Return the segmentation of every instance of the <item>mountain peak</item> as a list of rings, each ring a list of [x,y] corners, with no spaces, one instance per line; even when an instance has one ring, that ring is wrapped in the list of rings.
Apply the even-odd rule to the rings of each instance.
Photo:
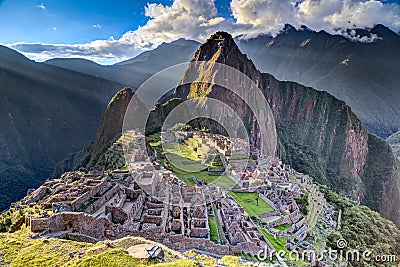
[[[286,32],[297,31],[295,27],[290,24],[285,24],[283,29],[282,32]]]
[[[233,39],[232,35],[226,32],[222,31],[219,31],[217,32],[211,36],[208,40],[227,41],[233,41]]]
[[[373,34],[377,34],[380,37],[398,37],[398,34],[397,34],[387,27],[381,24],[377,24],[372,28],[370,32]]]
[[[229,65],[233,66],[230,61],[233,60],[244,60],[244,56],[246,60],[248,60],[246,56],[242,54],[234,40],[232,36],[228,32],[219,31],[212,35],[197,51],[192,61],[211,61]]]
[[[315,32],[313,30],[304,25],[301,25],[299,29],[299,30],[306,31]]]

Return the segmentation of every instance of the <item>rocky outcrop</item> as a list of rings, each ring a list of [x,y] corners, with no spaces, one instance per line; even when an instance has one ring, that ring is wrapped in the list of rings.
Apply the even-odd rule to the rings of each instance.
[[[400,128],[400,104],[400,91],[398,86],[400,79],[398,72],[400,65],[400,35],[386,27],[379,24],[369,29],[353,29],[352,32],[360,38],[368,40],[375,35],[374,42],[363,42],[355,41],[340,35],[331,35],[324,31],[316,32],[304,26],[298,28],[288,25],[279,33],[275,37],[263,35],[252,39],[242,38],[237,38],[238,45],[243,52],[248,54],[260,71],[269,73],[280,80],[295,81],[304,85],[328,92],[337,98],[346,102],[361,121],[368,131],[384,138]]]

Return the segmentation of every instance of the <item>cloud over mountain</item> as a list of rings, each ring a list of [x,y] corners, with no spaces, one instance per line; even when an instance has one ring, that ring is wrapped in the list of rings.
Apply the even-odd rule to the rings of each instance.
[[[316,30],[324,30],[330,33],[348,34],[344,29],[372,27],[379,23],[387,26],[396,32],[400,32],[400,4],[389,1],[367,0],[231,0],[230,5],[233,17],[223,17],[219,14],[214,0],[174,0],[171,5],[166,5],[150,3],[145,7],[145,14],[148,20],[145,25],[124,34],[118,39],[98,40],[85,44],[58,45],[48,44],[35,44],[19,43],[7,45],[24,53],[29,57],[38,60],[43,60],[54,57],[85,57],[96,61],[106,58],[112,61],[116,61],[132,57],[141,52],[155,47],[164,42],[168,42],[181,38],[203,41],[212,33],[219,30],[225,30],[235,35],[246,34],[251,37],[262,33],[276,34],[282,29],[284,24],[289,23],[296,27],[304,25]],[[363,41],[374,41],[376,37],[372,36]]]

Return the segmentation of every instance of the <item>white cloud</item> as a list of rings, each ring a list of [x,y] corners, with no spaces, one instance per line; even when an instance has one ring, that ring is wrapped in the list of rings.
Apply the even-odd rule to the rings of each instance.
[[[400,4],[386,3],[376,0],[232,0],[231,5],[232,12],[238,23],[249,23],[265,32],[276,34],[287,23],[297,27],[305,25],[314,30],[324,30],[331,33],[337,33],[337,29],[359,28],[372,27],[377,24],[383,24],[398,32],[400,29]]]
[[[232,0],[231,7],[233,15],[239,24],[250,24],[255,27],[258,27],[260,31],[267,32],[275,31],[282,29],[282,24],[289,23],[293,24],[297,19],[293,16],[296,12],[295,2],[288,0]]]
[[[40,3],[42,4],[35,6],[38,8],[44,10],[46,10],[46,7],[44,3]]]
[[[129,59],[132,55],[136,55],[144,50],[137,49],[130,44],[121,42],[117,40],[109,39],[111,40],[98,40],[85,44],[51,44],[29,43],[16,43],[8,45],[9,47],[18,51],[22,51],[28,58],[38,61],[44,61],[49,59],[58,57],[67,58],[76,58],[76,57],[89,59],[101,63],[111,64],[121,60]]]
[[[296,27],[303,25],[315,30],[324,30],[331,33],[340,33],[353,40],[366,41],[374,41],[380,37],[372,36],[365,38],[355,36],[343,29],[358,27],[372,27],[376,24],[381,23],[398,32],[400,31],[400,4],[397,4],[375,0],[232,0],[230,5],[234,19],[221,17],[218,13],[214,0],[174,0],[171,5],[149,4],[145,7],[145,14],[149,19],[146,24],[133,31],[128,31],[119,39],[100,40],[85,44],[62,45],[42,44],[30,44],[16,43],[9,46],[18,50],[33,58],[68,57],[85,57],[98,61],[102,58],[106,58],[112,61],[117,61],[132,57],[143,51],[154,48],[164,42],[168,42],[181,38],[192,39],[203,42],[214,32],[220,30],[228,31],[234,35],[245,34],[249,36],[255,36],[261,33],[267,33],[276,34],[283,28],[284,24],[289,23]],[[101,28],[100,24],[94,24],[92,28]],[[44,3],[41,8],[45,9]]]
[[[172,41],[181,38],[200,40],[204,41],[209,35],[218,30],[226,28],[230,24],[228,20],[219,16],[213,0],[175,0],[171,6],[165,6],[161,4],[148,4],[145,8],[145,15],[151,19],[146,24],[134,31],[130,31],[123,35],[121,40],[132,43],[141,48],[152,48],[164,42]]]
[[[95,24],[91,26],[96,29],[100,29],[103,27],[99,24]]]
[[[377,0],[304,0],[299,6],[299,17],[302,23],[319,30],[325,30],[329,32],[333,32],[338,28],[346,29],[359,27],[357,28],[371,27],[377,24],[383,24],[398,32],[400,29],[400,5],[392,3],[383,3]]]

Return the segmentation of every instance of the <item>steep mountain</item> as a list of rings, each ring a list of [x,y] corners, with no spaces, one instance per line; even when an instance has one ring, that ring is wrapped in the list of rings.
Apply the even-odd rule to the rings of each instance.
[[[111,66],[103,66],[87,60],[81,59],[53,59],[46,61],[46,64],[56,66],[81,73],[87,74],[123,84],[124,86],[136,89],[147,79],[154,74],[168,67],[185,62],[189,62],[193,54],[198,48],[200,44],[195,41],[180,39],[170,43],[164,43],[157,47],[156,49],[142,53],[134,58]]]
[[[247,57],[241,53],[230,35],[223,32],[219,32],[214,35],[196,52],[193,61],[205,60],[212,64],[206,70],[199,68],[198,73],[204,73],[195,81],[208,83],[207,90],[201,90],[201,86],[180,86],[175,90],[174,97],[185,99],[206,96],[215,98],[234,107],[249,129],[253,130],[251,134],[253,142],[257,145],[257,139],[259,135],[254,129],[254,120],[243,106],[243,101],[238,97],[228,93],[222,87],[210,84],[209,77],[214,77],[216,73],[212,63],[222,63],[237,69],[244,73],[257,84],[268,101],[274,117],[280,146],[279,152],[282,159],[298,170],[310,174],[319,182],[329,185],[329,187],[342,194],[363,201],[374,209],[380,211],[383,216],[392,220],[400,226],[400,216],[397,208],[400,203],[400,179],[396,160],[384,162],[381,159],[394,157],[390,147],[381,139],[370,135],[346,103],[337,99],[328,93],[315,90],[293,82],[280,82],[269,74],[261,74]],[[237,77],[224,77],[224,79],[236,81]],[[384,178],[374,175],[377,173],[385,174]],[[272,139],[274,130],[270,131]],[[265,123],[271,119],[267,117],[267,121],[260,122]],[[377,187],[382,190],[376,191]]]
[[[201,98],[206,96],[217,99],[229,105],[239,116],[243,121],[248,131],[250,140],[255,146],[261,147],[260,133],[261,129],[256,121],[256,114],[245,101],[258,98],[255,90],[245,90],[248,88],[243,88],[243,84],[251,86],[245,82],[243,78],[238,75],[240,72],[236,73],[221,68],[217,63],[227,65],[247,75],[257,85],[262,79],[262,75],[248,58],[240,52],[232,37],[228,34],[223,32],[218,32],[210,38],[200,48],[195,54],[192,62],[203,61],[207,61],[208,64],[197,64],[191,65],[182,78],[183,85],[178,87],[174,92],[174,96],[178,98]],[[263,123],[266,127],[266,137],[263,146],[266,153],[272,155],[276,154],[277,144],[277,140],[275,123],[271,109],[268,105],[258,119],[263,119]],[[223,118],[226,110],[218,105],[213,105],[211,113],[216,115],[216,117]],[[220,84],[224,81],[229,81],[223,86]],[[190,83],[191,80],[197,81]],[[225,88],[229,85],[228,89]],[[198,81],[202,83],[196,83]]]
[[[392,147],[394,151],[397,155],[399,158],[400,156],[400,131],[397,132],[387,138],[386,140]]]
[[[57,164],[52,177],[59,177],[64,172],[69,171],[78,167],[84,167],[88,168],[99,165],[107,165],[99,162],[100,158],[116,141],[122,134],[125,114],[128,109],[137,116],[142,117],[144,121],[147,113],[147,109],[137,98],[133,98],[135,93],[129,88],[124,88],[118,92],[110,101],[102,118],[94,139],[79,151],[70,155],[65,159]]]
[[[0,191],[0,210],[4,209],[12,202],[26,194],[28,188],[36,187],[49,177],[56,163],[71,153],[80,149],[95,133],[104,108],[107,104],[108,100],[122,85],[111,81],[29,60],[20,54],[0,45],[0,149],[0,177],[2,184]]]
[[[115,140],[115,138],[121,135],[122,129],[125,113],[132,98],[134,93],[128,88],[124,88],[115,95],[108,105],[105,114],[104,114],[98,130],[96,134],[92,148],[90,152],[90,157],[94,159],[96,155],[100,153],[104,146]]]
[[[347,32],[353,39],[344,37],[340,35],[331,35],[323,31],[315,32],[302,25],[298,30],[287,24],[284,29],[275,37],[265,35],[250,39],[237,38],[238,45],[254,62],[258,69],[272,74],[280,80],[286,80],[295,81],[322,91],[326,91],[339,99],[343,100],[348,104],[370,132],[385,138],[400,128],[400,104],[400,92],[399,88],[400,78],[396,71],[400,68],[400,36],[383,25],[377,25],[373,28],[365,30],[359,29]],[[355,36],[359,41],[355,42]]]

